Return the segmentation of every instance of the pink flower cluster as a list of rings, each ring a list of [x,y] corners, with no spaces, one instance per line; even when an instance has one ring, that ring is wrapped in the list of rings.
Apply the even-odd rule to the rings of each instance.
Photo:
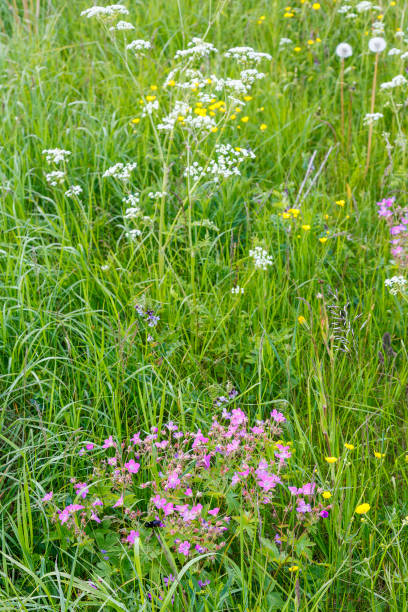
[[[328,510],[317,499],[315,481],[298,486],[286,486],[284,473],[292,456],[292,445],[281,440],[286,417],[275,409],[270,414],[269,418],[251,423],[248,415],[239,406],[228,409],[227,400],[223,404],[221,420],[214,416],[209,430],[182,431],[172,420],[160,428],[154,426],[147,433],[135,432],[127,442],[115,441],[111,435],[99,446],[88,443],[81,449],[91,461],[92,470],[86,482],[71,480],[75,495],[81,503],[70,503],[61,510],[55,505],[52,491],[41,499],[54,507],[53,519],[71,531],[78,540],[89,538],[88,532],[108,517],[111,530],[115,528],[123,543],[133,547],[138,538],[151,540],[152,529],[157,529],[160,537],[181,559],[208,552],[218,552],[234,534],[231,530],[231,516],[237,510],[226,500],[241,499],[241,510],[257,524],[261,513],[265,513],[265,535],[276,539],[277,525],[292,523],[291,530],[301,525],[303,529],[328,515]],[[281,547],[286,539],[281,533],[278,537]],[[277,494],[280,502],[274,503]]]
[[[396,205],[395,197],[386,198],[377,203],[379,216],[385,219],[389,227],[391,237],[390,241],[391,247],[391,252],[400,268],[404,268],[408,267],[408,208]]]

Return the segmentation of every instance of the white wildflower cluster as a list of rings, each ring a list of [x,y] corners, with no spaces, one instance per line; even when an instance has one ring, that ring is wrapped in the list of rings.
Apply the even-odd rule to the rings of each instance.
[[[360,2],[355,7],[358,13],[362,13],[367,12],[373,9],[380,10],[381,10],[381,8],[377,6],[373,5],[373,3],[367,0],[364,0]]]
[[[253,62],[256,64],[260,63],[263,60],[272,60],[272,56],[268,53],[256,52],[252,47],[245,46],[241,47],[235,47],[231,48],[224,53],[224,57],[235,59],[239,63],[244,63],[242,64]]]
[[[178,50],[175,55],[174,59],[187,58],[199,58],[208,57],[212,53],[217,53],[218,51],[216,47],[212,43],[206,42],[201,39],[197,37],[194,37],[191,42],[189,42],[186,49],[182,50]]]
[[[244,288],[238,285],[236,286],[231,288],[231,293],[234,294],[244,294]]]
[[[105,17],[114,17],[121,14],[124,15],[128,15],[129,11],[121,4],[115,4],[104,7],[100,6],[94,6],[84,10],[80,14],[81,17],[85,17],[90,18],[97,17],[101,18]]]
[[[339,8],[337,12],[340,14],[346,14],[352,11],[352,6],[345,4]]]
[[[137,164],[133,163],[124,164],[119,162],[105,171],[103,175],[103,178],[113,177],[123,181],[128,181],[130,178],[131,172],[136,168]]]
[[[52,186],[57,186],[57,185],[62,183],[65,179],[66,173],[63,171],[53,171],[53,172],[46,174],[45,175],[46,180],[49,185]]]
[[[163,191],[164,192],[158,191],[154,192],[149,192],[147,196],[153,200],[157,200],[167,196],[168,194],[167,192]]]
[[[371,125],[383,118],[383,114],[378,112],[376,113],[370,113],[366,114],[363,120],[363,124],[366,125]]]
[[[408,51],[406,52],[405,52],[401,55],[401,59],[408,59]]]
[[[385,25],[383,21],[375,21],[372,25],[371,27],[373,34],[379,35],[384,33],[385,27]]]
[[[133,242],[142,235],[142,231],[136,228],[135,229],[131,229],[126,232],[125,235],[129,240]]]
[[[57,148],[53,149],[46,149],[42,151],[42,154],[46,156],[46,161],[49,163],[59,164],[59,163],[68,161],[69,156],[72,154],[70,151],[62,149]]]
[[[131,23],[124,21],[120,21],[115,25],[110,27],[109,30],[112,31],[124,31],[133,30],[136,28]]]
[[[402,50],[394,47],[395,48],[391,48],[388,52],[388,55],[391,56],[397,56],[401,54],[402,52]]]
[[[249,251],[249,255],[253,258],[255,268],[266,270],[268,266],[273,265],[273,257],[269,255],[267,251],[260,246],[256,246],[254,249]]]
[[[78,185],[71,185],[67,191],[65,191],[65,196],[68,197],[74,197],[79,196],[82,192],[82,187]]]
[[[141,209],[139,207],[135,206],[134,207],[130,207],[126,209],[124,216],[124,219],[132,220],[137,218],[140,214],[141,213]]]
[[[215,119],[204,112],[198,107],[193,111],[191,106],[183,101],[176,101],[172,111],[166,116],[162,118],[161,122],[157,126],[158,130],[165,131],[169,131],[173,130],[177,122],[184,126],[190,127],[197,130],[205,132],[210,132],[216,125]]]
[[[226,179],[232,176],[240,176],[241,174],[238,166],[247,158],[255,158],[255,154],[248,149],[237,147],[233,147],[229,144],[220,144],[215,146],[216,160],[210,160],[205,170],[197,161],[192,164],[185,169],[184,176],[189,176],[195,178],[200,178],[204,176],[210,177],[213,181],[217,183],[222,179]]]
[[[141,39],[138,39],[133,41],[126,46],[126,49],[135,53],[136,56],[143,55],[143,52],[147,50],[151,49],[152,45],[151,45],[150,41],[145,40]]]
[[[407,79],[402,75],[397,75],[389,82],[385,82],[380,85],[380,89],[383,90],[393,89],[400,86],[407,84]]]
[[[140,197],[138,193],[133,193],[135,194],[130,194],[122,199],[122,200],[126,205],[134,207],[137,206],[140,200]]]
[[[155,110],[158,110],[159,106],[159,102],[157,99],[152,101],[148,101],[144,104],[143,109],[141,115],[143,118],[149,115],[152,115]]]
[[[279,47],[285,47],[287,45],[293,44],[292,40],[288,38],[284,37],[280,38]]]
[[[390,278],[385,280],[385,285],[389,290],[390,294],[395,295],[399,293],[405,293],[407,289],[407,285],[408,283],[407,279],[402,276],[394,276]]]

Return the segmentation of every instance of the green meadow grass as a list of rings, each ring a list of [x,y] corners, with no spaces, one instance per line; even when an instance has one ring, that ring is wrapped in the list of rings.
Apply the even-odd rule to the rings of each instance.
[[[376,110],[385,117],[375,125],[370,170],[364,177],[368,130],[362,120],[369,111],[374,59],[367,49],[373,15],[365,12],[352,21],[337,13],[339,3],[328,1],[318,10],[300,2],[294,18],[286,19],[284,1],[227,0],[223,2],[179,0],[126,1],[137,37],[154,41],[152,55],[139,61],[122,56],[124,34],[118,33],[115,45],[97,21],[78,17],[88,1],[41,0],[38,4],[2,0],[0,50],[1,117],[0,132],[0,354],[1,442],[0,497],[0,610],[238,610],[365,611],[408,610],[408,527],[403,522],[408,513],[406,303],[388,293],[383,280],[401,272],[390,261],[388,228],[377,214],[376,201],[392,196],[405,205],[408,167],[404,148],[393,147],[391,166],[382,131],[393,141],[407,128],[405,107],[395,112],[395,104],[405,104],[406,86],[389,97],[377,90]],[[120,438],[172,419],[191,429],[206,426],[214,414],[213,401],[231,382],[239,391],[239,404],[255,418],[264,418],[277,401],[288,419],[287,438],[293,442],[295,466],[307,478],[314,477],[332,491],[330,515],[314,533],[312,557],[304,556],[301,571],[292,574],[265,565],[256,539],[247,547],[237,525],[238,553],[213,575],[211,587],[197,593],[188,567],[179,567],[184,596],[177,588],[164,602],[142,603],[139,589],[149,590],[149,574],[133,578],[116,568],[97,592],[87,582],[94,569],[80,546],[62,547],[40,500],[46,490],[62,490],[71,476],[83,473],[85,464],[77,450],[84,439],[100,443],[109,435]],[[250,121],[227,121],[224,131],[211,134],[203,144],[187,143],[200,161],[208,159],[217,141],[251,147],[257,157],[242,164],[242,176],[220,184],[215,190],[188,191],[179,158],[187,145],[181,136],[157,136],[148,119],[129,125],[140,112],[139,98],[156,84],[158,98],[170,96],[162,88],[177,50],[203,34],[220,50],[247,44],[274,57],[241,114]],[[144,192],[143,211],[159,221],[134,244],[124,238],[121,185],[101,174],[116,162],[137,161],[134,186]],[[408,48],[394,33],[407,25],[404,3],[383,5],[387,50],[379,58],[379,84],[404,71],[404,60],[386,54],[392,46]],[[68,175],[84,188],[80,200],[64,198],[62,188],[51,189],[43,179],[47,167],[41,150],[58,147],[72,151]],[[335,46],[344,39],[352,44],[355,54],[345,62],[346,139],[341,139],[339,67]],[[143,300],[161,315],[155,343],[145,343],[134,306]],[[347,352],[341,351],[335,338],[333,309],[346,307]],[[248,251],[259,243],[275,258],[267,271],[256,270]],[[163,165],[171,169],[170,197],[154,205],[146,193],[163,189]],[[299,205],[294,205],[311,157],[315,151],[313,177],[331,150],[314,185],[307,181]],[[300,208],[300,219],[284,219],[281,214],[288,207]],[[353,512],[364,501],[372,507],[363,518]],[[282,36],[293,40],[286,50],[278,48]],[[245,288],[243,296],[230,293],[235,283]],[[336,464],[328,465],[325,456],[340,457]]]

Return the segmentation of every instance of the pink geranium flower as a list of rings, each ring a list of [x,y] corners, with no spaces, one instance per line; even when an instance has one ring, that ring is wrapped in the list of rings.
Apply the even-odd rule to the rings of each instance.
[[[140,468],[140,464],[134,461],[136,460],[132,459],[129,462],[125,463],[125,467],[128,471],[130,473],[134,474],[138,473],[138,472]]]

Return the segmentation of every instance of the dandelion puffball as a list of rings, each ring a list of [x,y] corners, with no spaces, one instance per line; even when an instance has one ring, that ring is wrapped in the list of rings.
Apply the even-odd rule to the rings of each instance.
[[[336,48],[336,53],[339,58],[344,59],[350,57],[353,53],[351,45],[347,43],[344,42],[339,44]]]
[[[375,37],[371,39],[370,38],[368,45],[369,46],[369,50],[374,53],[380,53],[385,50],[386,46],[386,41],[381,37]]]

